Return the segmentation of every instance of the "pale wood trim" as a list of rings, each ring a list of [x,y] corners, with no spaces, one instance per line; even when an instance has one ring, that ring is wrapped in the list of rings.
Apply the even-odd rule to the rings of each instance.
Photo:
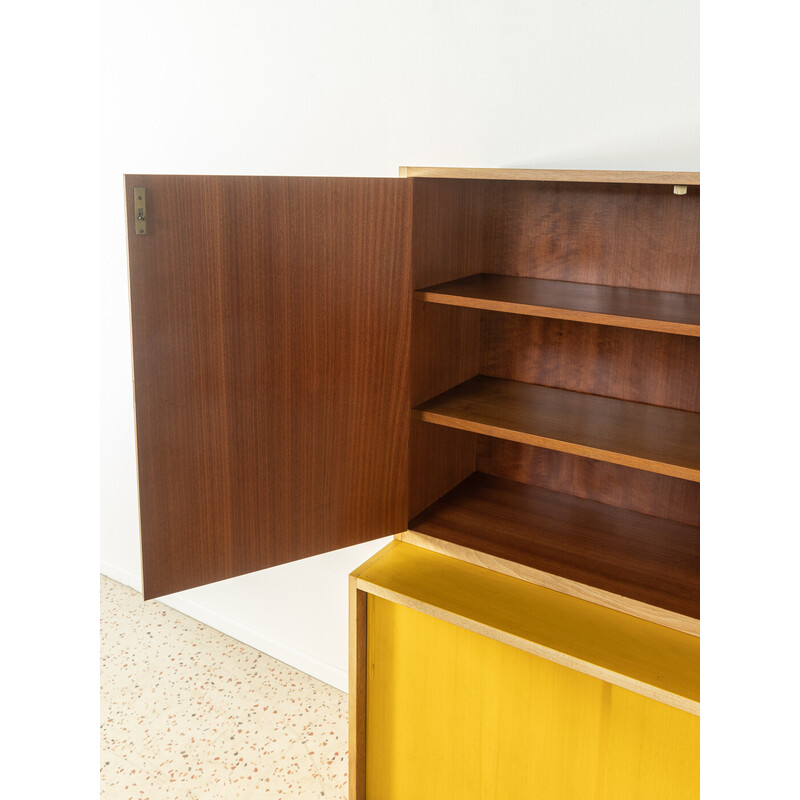
[[[457,614],[360,578],[355,578],[356,584],[359,590],[419,611],[430,616],[458,626],[558,664],[604,681],[673,707],[700,716],[700,703],[637,680],[625,675],[544,646],[524,638],[516,636],[505,631]]]
[[[700,185],[700,172],[626,171],[527,169],[452,168],[442,167],[399,167],[400,178],[415,177],[473,179],[546,181],[613,183],[631,183],[681,185]]]
[[[349,763],[348,792],[349,800],[366,800],[366,712],[367,648],[367,595],[358,589],[357,578],[384,556],[386,547],[359,565],[349,576],[349,605],[348,712]]]
[[[673,612],[530,567],[414,531],[409,530],[395,535],[396,540],[417,546],[498,572],[524,581],[643,619],[696,637],[700,636],[700,620]]]
[[[366,615],[367,605],[365,593],[357,589],[357,578],[350,574],[349,581],[349,694],[348,698],[349,762],[349,800],[365,800],[366,794]]]

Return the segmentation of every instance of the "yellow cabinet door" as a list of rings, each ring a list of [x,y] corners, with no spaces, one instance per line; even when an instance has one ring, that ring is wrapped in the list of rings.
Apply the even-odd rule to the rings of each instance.
[[[699,797],[699,717],[681,710],[389,600],[369,594],[366,611],[366,800],[478,800],[562,800],[680,800]]]

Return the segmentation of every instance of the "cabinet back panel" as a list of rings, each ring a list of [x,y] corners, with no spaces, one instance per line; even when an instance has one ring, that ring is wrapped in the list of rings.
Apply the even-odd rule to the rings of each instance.
[[[383,179],[127,176],[128,197],[136,185],[147,190],[148,234],[133,234],[133,207],[128,211],[132,321],[144,591],[147,599],[402,531],[407,522],[408,372],[411,313],[410,247],[411,189],[404,181]]]
[[[481,436],[477,443],[477,470],[502,478],[528,484],[691,525],[699,525],[699,509],[700,487],[698,483],[527,445]]]
[[[686,195],[675,195],[670,185],[604,184],[508,181],[491,182],[491,197],[486,201],[490,212],[484,242],[484,271],[520,276],[695,294],[699,294],[699,187],[689,186]],[[482,196],[487,189],[476,189]]]
[[[481,324],[481,373],[490,376],[572,390],[689,411],[699,411],[699,338],[607,326],[484,311]]]

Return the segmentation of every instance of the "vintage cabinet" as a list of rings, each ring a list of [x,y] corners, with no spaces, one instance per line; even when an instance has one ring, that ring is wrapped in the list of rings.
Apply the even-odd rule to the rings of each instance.
[[[351,793],[353,797],[689,797],[697,795],[699,685],[699,177],[695,174],[408,168],[396,179],[181,176],[127,176],[132,328],[144,590],[146,599],[394,533],[398,540],[351,576]]]

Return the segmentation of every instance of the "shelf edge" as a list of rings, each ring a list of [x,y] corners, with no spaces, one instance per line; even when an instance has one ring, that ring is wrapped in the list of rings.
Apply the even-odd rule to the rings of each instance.
[[[419,290],[414,293],[424,302],[458,307],[471,308],[530,316],[604,325],[680,335],[700,337],[700,326],[689,323],[673,322],[636,317],[629,317],[553,307],[478,298],[458,296],[425,290]]]
[[[697,716],[701,713],[699,702],[607,668],[548,647],[459,614],[359,577],[354,579],[358,589],[463,628],[581,673],[588,675]]]

